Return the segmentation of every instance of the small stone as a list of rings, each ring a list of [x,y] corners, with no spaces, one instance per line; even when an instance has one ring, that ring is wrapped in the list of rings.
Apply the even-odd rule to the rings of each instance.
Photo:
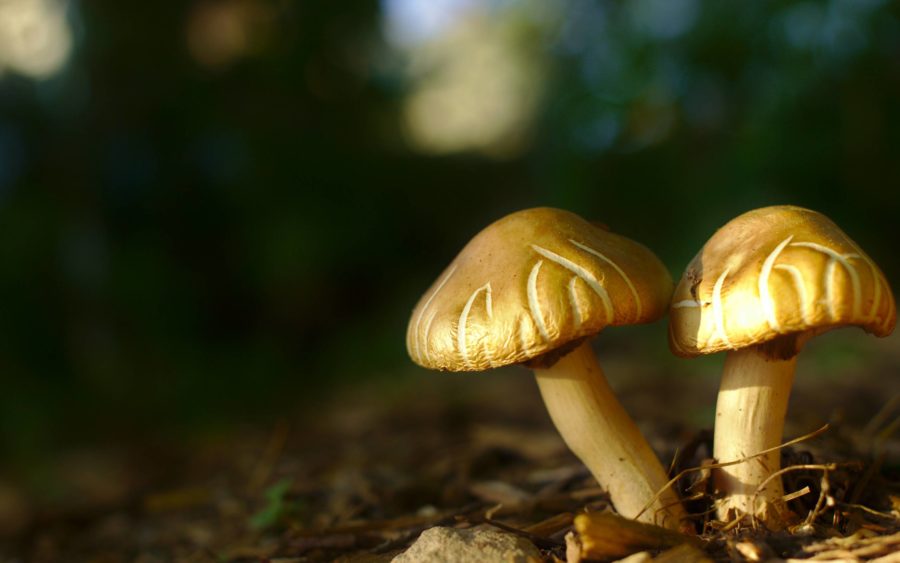
[[[467,563],[473,561],[484,563],[537,563],[541,561],[541,554],[533,544],[526,539],[490,529],[460,529],[444,527],[433,527],[423,532],[413,545],[405,552],[393,559],[391,563]]]

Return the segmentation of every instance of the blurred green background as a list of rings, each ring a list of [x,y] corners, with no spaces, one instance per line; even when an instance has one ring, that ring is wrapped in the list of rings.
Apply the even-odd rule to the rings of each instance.
[[[531,0],[195,0],[184,2],[8,0],[0,6],[0,454],[24,460],[75,442],[145,439],[195,429],[224,427],[311,408],[332,388],[362,379],[387,381],[412,369],[404,348],[405,321],[420,295],[467,240],[482,227],[512,210],[541,205],[568,208],[651,246],[677,275],[716,227],[749,208],[784,202],[807,206],[833,217],[897,282],[900,271],[896,250],[900,224],[900,3],[874,0],[722,2],[709,0],[545,1]]]

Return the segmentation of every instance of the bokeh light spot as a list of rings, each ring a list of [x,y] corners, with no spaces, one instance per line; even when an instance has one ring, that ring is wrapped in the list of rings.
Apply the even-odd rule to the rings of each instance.
[[[26,76],[37,79],[47,78],[57,73],[63,68],[71,53],[73,45],[72,31],[67,20],[64,3],[57,0],[6,0],[0,3],[0,72],[5,68]]]
[[[636,28],[654,39],[671,39],[682,35],[691,29],[697,18],[699,6],[697,0],[635,0],[629,4],[632,20]]]
[[[188,49],[194,60],[202,66],[212,69],[224,68],[258,49],[263,40],[268,34],[273,17],[271,7],[257,0],[229,0],[216,2],[203,0],[194,5],[189,17],[186,30]]]
[[[432,3],[409,0],[386,0],[383,4],[383,28],[387,39],[408,61],[403,77],[408,83],[403,112],[407,140],[412,148],[425,153],[442,154],[472,151],[495,157],[509,157],[520,153],[528,143],[528,133],[542,93],[542,77],[545,71],[541,54],[533,45],[555,18],[553,11],[544,9],[535,10],[528,3],[466,0],[442,0]]]
[[[407,47],[415,45],[441,35],[453,27],[460,18],[476,6],[476,0],[382,0],[382,8],[384,13],[385,31],[387,37],[390,42],[398,46]]]

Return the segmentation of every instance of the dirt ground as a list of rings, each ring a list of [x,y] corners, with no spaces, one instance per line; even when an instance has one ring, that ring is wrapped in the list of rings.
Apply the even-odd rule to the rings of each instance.
[[[466,527],[486,523],[531,538],[549,561],[566,559],[565,536],[576,513],[609,510],[608,498],[580,463],[569,453],[549,421],[529,372],[519,367],[488,374],[456,375],[430,373],[411,367],[402,373],[383,374],[364,385],[342,387],[321,402],[267,424],[163,445],[127,444],[72,449],[55,455],[49,468],[54,491],[29,489],[27,475],[0,475],[0,562],[84,561],[97,562],[387,561],[412,543],[422,530],[438,525]],[[786,476],[786,491],[809,490],[791,502],[793,510],[805,518],[823,498],[812,524],[791,534],[769,535],[749,529],[723,534],[697,516],[703,549],[714,560],[754,560],[738,543],[753,543],[763,558],[875,559],[900,549],[900,340],[826,335],[801,357],[785,438],[797,437],[829,424],[824,434],[784,450],[783,465],[841,463],[824,478],[821,470],[793,471]],[[666,464],[678,453],[675,468],[695,467],[709,454],[719,359],[660,362],[661,350],[642,352],[613,344],[597,349],[602,363],[619,395]],[[688,506],[695,515],[709,509],[710,496],[703,495]]]

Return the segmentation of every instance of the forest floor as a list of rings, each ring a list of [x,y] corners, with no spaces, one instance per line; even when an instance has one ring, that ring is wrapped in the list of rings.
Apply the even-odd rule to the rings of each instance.
[[[131,445],[79,449],[59,454],[55,464],[59,489],[51,495],[15,486],[15,478],[0,479],[0,562],[214,562],[389,561],[433,525],[468,527],[485,524],[530,538],[548,561],[565,561],[573,514],[611,510],[606,494],[560,440],[547,415],[528,371],[516,367],[488,375],[441,375],[412,370],[389,388],[379,383],[336,391],[314,408],[257,428],[247,428],[164,447]],[[838,464],[825,474],[820,468],[786,473],[786,491],[806,491],[791,502],[791,508],[804,519],[813,511],[812,525],[775,535],[746,528],[722,533],[700,515],[695,519],[703,551],[713,560],[817,559],[850,561],[876,559],[900,550],[900,396],[898,373],[900,353],[895,345],[877,347],[875,359],[802,360],[791,403],[785,439],[801,436],[829,424],[822,434],[783,450],[783,465]],[[662,458],[678,469],[699,466],[710,454],[710,432],[716,389],[716,363],[699,364],[699,376],[688,363],[673,375],[604,350],[601,359],[623,401]],[[711,497],[703,495],[688,506],[694,515],[709,510]]]

